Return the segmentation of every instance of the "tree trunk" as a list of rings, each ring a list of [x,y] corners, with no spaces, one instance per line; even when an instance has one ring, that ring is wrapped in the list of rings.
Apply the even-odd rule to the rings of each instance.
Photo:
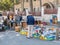
[[[24,0],[21,0],[21,8],[22,10],[21,11],[25,10],[24,9]]]
[[[22,12],[24,9],[24,0],[22,0],[22,5],[21,3],[22,8]]]
[[[33,12],[33,1],[31,0],[29,0],[30,6],[30,11]]]

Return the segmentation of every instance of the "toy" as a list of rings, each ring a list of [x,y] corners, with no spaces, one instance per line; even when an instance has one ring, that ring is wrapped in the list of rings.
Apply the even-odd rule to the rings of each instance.
[[[41,35],[40,38],[41,40],[45,40],[45,37]]]
[[[43,25],[47,25],[47,23],[45,22],[43,22]]]
[[[57,16],[53,16],[53,24],[57,24]]]
[[[52,27],[51,30],[54,30],[54,27]]]
[[[51,18],[50,21],[51,25],[53,21]]]
[[[47,40],[46,36],[44,39],[45,40]]]
[[[55,39],[55,36],[47,36],[47,40],[51,41]]]
[[[34,38],[39,38],[40,35],[38,34],[40,33],[36,33],[32,35]]]
[[[20,34],[25,35],[27,35],[27,32],[22,30],[21,32],[20,30]]]
[[[28,34],[28,32],[26,32],[26,37]]]

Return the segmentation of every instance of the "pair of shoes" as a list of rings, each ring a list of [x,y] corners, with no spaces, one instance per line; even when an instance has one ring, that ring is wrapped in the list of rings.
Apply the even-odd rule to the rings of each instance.
[[[32,38],[34,37],[29,37]]]
[[[30,37],[25,37],[28,39],[30,39]]]

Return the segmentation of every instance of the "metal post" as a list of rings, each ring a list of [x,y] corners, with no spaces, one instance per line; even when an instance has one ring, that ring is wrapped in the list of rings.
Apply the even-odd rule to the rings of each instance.
[[[59,29],[56,29],[56,40],[59,40]]]

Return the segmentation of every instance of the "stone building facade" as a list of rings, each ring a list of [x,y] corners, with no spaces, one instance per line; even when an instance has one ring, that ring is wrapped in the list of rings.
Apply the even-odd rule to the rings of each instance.
[[[58,6],[60,6],[60,0],[32,0],[33,6],[33,11],[40,11],[42,5],[43,6],[46,8],[46,5],[48,9],[49,7],[52,8],[54,7],[55,8]],[[19,4],[15,4],[14,9],[14,10],[19,9],[21,11],[24,9],[22,8],[28,9],[30,12],[30,0],[20,0],[20,3]],[[40,3],[40,1],[41,1],[41,2]],[[48,7],[48,5],[49,5],[49,6]]]

